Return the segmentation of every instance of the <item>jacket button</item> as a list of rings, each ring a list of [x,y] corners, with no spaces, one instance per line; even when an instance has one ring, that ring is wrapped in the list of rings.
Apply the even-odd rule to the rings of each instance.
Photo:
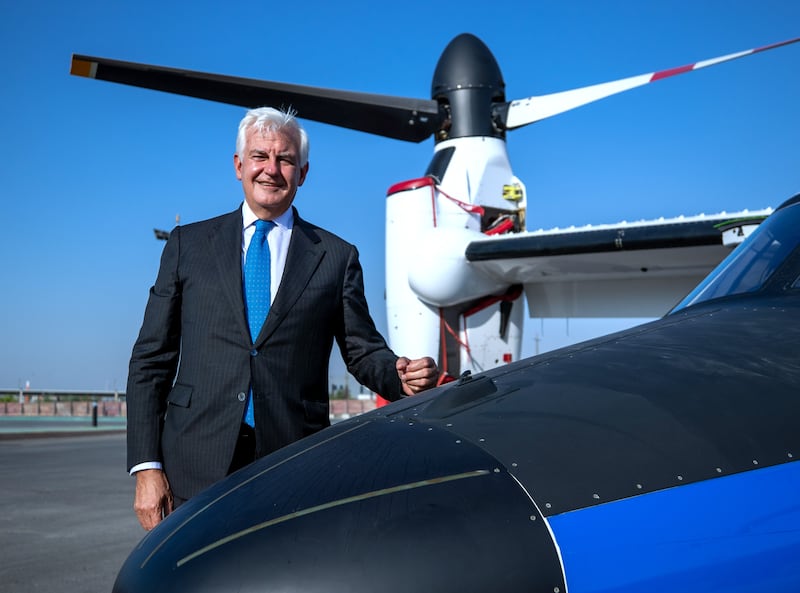
[[[254,357],[258,355],[258,351],[255,349],[254,349],[250,351],[251,358],[252,357]]]
[[[243,392],[239,392],[241,393],[238,393],[237,397],[240,402],[244,402],[245,401],[247,397],[245,393]]]

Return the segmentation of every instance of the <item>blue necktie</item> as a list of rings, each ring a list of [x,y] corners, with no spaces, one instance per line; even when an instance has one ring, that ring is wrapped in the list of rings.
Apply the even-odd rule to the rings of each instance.
[[[257,220],[255,232],[250,242],[246,255],[244,269],[244,281],[245,303],[251,339],[254,343],[268,314],[270,304],[270,252],[267,237],[268,233],[275,224],[270,221]],[[252,386],[251,388],[244,420],[249,426],[254,426],[254,421],[252,401]]]

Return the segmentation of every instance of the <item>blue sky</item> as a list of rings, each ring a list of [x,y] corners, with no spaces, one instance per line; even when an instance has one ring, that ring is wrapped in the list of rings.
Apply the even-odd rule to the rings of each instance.
[[[800,36],[800,3],[790,0],[536,1],[493,3],[470,0],[430,2],[317,2],[270,4],[195,2],[67,2],[29,0],[0,7],[2,110],[0,117],[0,255],[2,259],[0,388],[14,388],[29,380],[34,388],[124,389],[128,360],[163,245],[153,238],[152,228],[172,228],[177,213],[187,223],[235,209],[243,197],[232,167],[235,131],[243,109],[68,75],[72,53],[341,89],[428,98],[434,66],[447,43],[460,32],[473,32],[489,46],[503,71],[508,99],[549,93],[658,70]],[[509,154],[516,173],[527,184],[529,229],[773,207],[800,190],[798,134],[800,127],[800,48],[798,44],[630,91],[508,134]],[[383,302],[383,233],[386,190],[391,184],[422,175],[432,154],[432,140],[415,145],[305,121],[311,140],[311,171],[296,201],[302,215],[356,243],[362,254],[368,300],[380,329],[385,329]],[[632,323],[627,321],[533,320],[526,324],[523,352],[549,349]],[[334,364],[334,382],[344,372]]]

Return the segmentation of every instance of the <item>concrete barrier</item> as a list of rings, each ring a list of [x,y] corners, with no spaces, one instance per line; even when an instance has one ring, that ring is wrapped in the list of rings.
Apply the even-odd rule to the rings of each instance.
[[[86,400],[43,401],[36,397],[36,401],[18,402],[0,402],[0,416],[17,416],[34,417],[38,416],[59,417],[88,417],[92,415],[95,402]],[[375,400],[359,399],[351,399],[347,400],[330,400],[330,413],[332,418],[349,418],[375,409],[376,405]],[[127,417],[127,403],[123,400],[97,401],[97,414],[101,417]]]
[[[349,400],[330,400],[330,413],[332,417],[339,418],[345,418],[355,416],[366,412],[376,408],[376,403],[372,400],[347,399]]]

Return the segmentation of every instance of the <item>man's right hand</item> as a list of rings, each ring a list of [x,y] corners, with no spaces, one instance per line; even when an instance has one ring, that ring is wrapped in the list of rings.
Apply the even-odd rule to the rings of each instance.
[[[173,511],[173,497],[165,473],[159,469],[148,469],[135,472],[136,482],[134,509],[138,519],[143,528],[148,531],[152,529],[165,517]]]

